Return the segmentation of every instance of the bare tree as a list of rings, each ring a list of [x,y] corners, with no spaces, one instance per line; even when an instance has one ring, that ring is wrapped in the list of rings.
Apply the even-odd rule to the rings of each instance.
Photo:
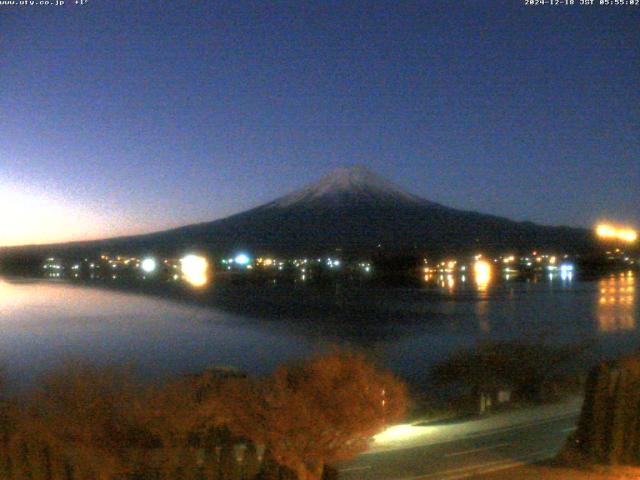
[[[13,462],[13,478],[94,478],[98,480],[113,479],[130,471],[126,454],[128,449],[147,445],[153,440],[140,421],[139,409],[140,405],[138,385],[125,369],[98,369],[89,365],[74,366],[70,365],[62,370],[49,375],[38,390],[32,393],[16,414],[12,432],[5,443],[6,454]]]
[[[294,471],[300,480],[317,480],[321,478],[325,464],[349,459],[366,449],[372,436],[405,415],[407,400],[406,386],[388,372],[379,370],[360,354],[335,351],[329,354],[317,356],[296,366],[281,367],[269,378],[263,381],[239,380],[229,381],[223,391],[221,410],[227,412],[228,427],[238,435],[248,437],[256,443],[265,444],[276,461]]]

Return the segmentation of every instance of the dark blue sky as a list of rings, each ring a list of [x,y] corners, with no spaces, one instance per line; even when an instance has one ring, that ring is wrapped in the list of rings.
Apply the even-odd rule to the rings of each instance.
[[[147,231],[222,217],[260,204],[312,181],[340,166],[363,164],[415,194],[452,206],[545,223],[587,226],[602,218],[634,225],[640,223],[640,7],[527,7],[523,1],[319,2],[314,6],[299,6],[305,2],[127,1],[90,0],[87,6],[43,7],[0,7],[0,218],[3,222],[0,245],[98,237]]]

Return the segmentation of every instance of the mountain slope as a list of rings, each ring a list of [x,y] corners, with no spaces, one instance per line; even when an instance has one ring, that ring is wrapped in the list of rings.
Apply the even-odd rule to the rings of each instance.
[[[361,167],[339,169],[312,185],[259,207],[219,220],[146,235],[67,245],[68,249],[102,249],[138,252],[148,251],[178,252],[190,249],[203,249],[218,253],[228,253],[240,249],[247,249],[256,253],[310,254],[332,252],[336,249],[358,252],[386,251],[390,252],[409,251],[444,252],[484,250],[556,249],[569,252],[585,251],[593,246],[590,233],[583,229],[541,226],[526,222],[517,222],[499,217],[449,208],[405,192],[391,183]]]

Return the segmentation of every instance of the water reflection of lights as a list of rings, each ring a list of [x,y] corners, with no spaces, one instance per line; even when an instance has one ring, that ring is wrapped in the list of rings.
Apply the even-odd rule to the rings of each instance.
[[[421,269],[424,272],[423,279],[425,283],[433,283],[442,289],[446,289],[452,294],[459,286],[459,282],[464,285],[469,279],[468,274],[457,274],[453,272],[448,272],[444,268],[436,270],[427,268]],[[485,260],[479,259],[474,262],[473,267],[473,278],[476,288],[483,293],[487,290],[492,280],[493,268],[492,264]],[[460,272],[467,271],[466,265],[459,268]],[[445,261],[440,264],[446,266]]]
[[[474,265],[474,270],[475,280],[479,291],[483,291],[487,289],[490,283],[492,274],[492,268],[490,263],[484,260],[477,260]]]
[[[181,271],[186,282],[195,287],[200,287],[205,285],[209,282],[208,273],[209,268],[208,261],[204,257],[192,254],[184,256],[180,261],[181,265]]]
[[[600,294],[597,305],[597,312],[598,330],[601,332],[610,332],[634,330],[636,326],[635,295],[635,279],[632,272],[628,272],[617,277],[613,276],[608,279],[600,280],[598,285]]]
[[[455,279],[453,275],[449,274],[447,276],[447,286],[450,291],[454,289],[455,287]]]
[[[574,270],[574,266],[571,264],[562,264],[560,267],[560,277],[562,281],[571,281],[573,278]]]

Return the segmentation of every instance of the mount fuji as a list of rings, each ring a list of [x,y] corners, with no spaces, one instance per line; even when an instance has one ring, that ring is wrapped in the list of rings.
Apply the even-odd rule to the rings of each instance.
[[[316,183],[298,191],[280,198],[266,206],[285,208],[306,205],[317,205],[359,204],[366,203],[376,204],[389,203],[399,203],[428,204],[429,202],[411,194],[405,192],[390,182],[366,169],[360,166],[351,168],[339,168]]]
[[[453,209],[411,194],[364,168],[340,168],[312,185],[253,209],[218,220],[145,235],[63,245],[57,246],[68,251],[100,249],[104,251],[140,253],[148,252],[179,253],[189,249],[196,249],[225,254],[244,249],[259,254],[322,254],[338,250],[355,253],[404,252],[434,253],[550,249],[571,253],[589,251],[594,245],[590,231],[583,229],[538,225],[475,212]]]

